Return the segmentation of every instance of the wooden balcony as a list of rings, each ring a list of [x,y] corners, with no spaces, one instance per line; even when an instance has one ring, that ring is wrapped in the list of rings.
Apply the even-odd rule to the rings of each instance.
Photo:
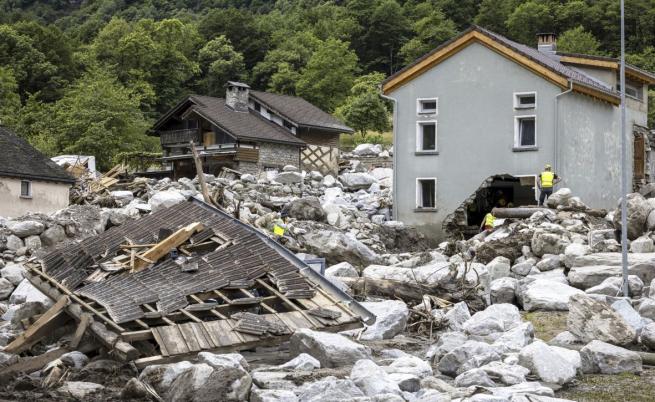
[[[164,131],[160,132],[160,140],[162,146],[177,144],[187,144],[192,141],[197,144],[201,144],[202,140],[198,129],[185,129],[181,130]]]

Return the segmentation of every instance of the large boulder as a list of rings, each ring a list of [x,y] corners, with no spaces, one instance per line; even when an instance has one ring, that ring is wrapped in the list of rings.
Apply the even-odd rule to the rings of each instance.
[[[24,278],[25,270],[24,266],[21,264],[12,263],[8,263],[4,268],[0,269],[0,275],[5,279],[12,283],[15,286],[19,285]]]
[[[100,384],[90,382],[78,381],[65,381],[62,386],[57,389],[58,392],[64,395],[69,400],[77,400],[81,401],[96,400],[102,400],[102,398],[98,399],[98,394],[100,394],[104,391],[105,387]]]
[[[319,230],[305,234],[302,238],[304,245],[308,252],[324,257],[329,264],[346,261],[356,265],[366,265],[374,263],[378,260],[378,256],[367,246],[353,236],[336,231],[326,230]]]
[[[250,402],[298,402],[299,400],[297,396],[294,392],[290,390],[272,389],[257,389],[252,390],[250,397]]]
[[[7,223],[7,228],[15,235],[22,238],[34,235],[40,235],[44,230],[46,226],[42,223],[37,221],[31,220],[26,220],[24,221],[11,221]]]
[[[324,368],[339,367],[346,365],[353,365],[357,360],[370,358],[370,349],[360,344],[356,343],[341,335],[315,331],[308,329],[299,329],[291,336],[289,346],[291,355],[296,356],[302,353],[306,353],[316,358]]]
[[[287,210],[290,217],[301,220],[308,220],[320,222],[325,221],[326,214],[322,207],[318,197],[304,197],[295,200],[290,203]]]
[[[545,254],[559,254],[564,253],[565,249],[571,243],[568,239],[559,234],[549,232],[542,229],[537,229],[534,233],[531,242],[531,249],[534,254],[539,257],[543,256]]]
[[[405,303],[399,300],[387,300],[378,302],[362,302],[361,304],[376,316],[376,320],[374,324],[367,326],[365,332],[361,335],[360,339],[365,340],[379,340],[392,338],[403,331],[407,322],[409,315],[409,309]]]
[[[655,350],[655,323],[650,323],[642,328],[640,335],[640,342],[646,347],[650,350]]]
[[[652,239],[647,236],[642,236],[630,242],[630,252],[635,253],[651,253],[655,251],[655,245]]]
[[[626,345],[632,343],[636,338],[636,330],[609,306],[585,294],[577,294],[570,297],[569,313],[567,320],[567,330],[584,342],[589,342],[593,340],[599,340],[618,345]]]
[[[346,262],[343,262],[336,264],[329,267],[325,269],[325,274],[337,277],[352,277],[354,278],[359,277],[359,273],[350,263]]]
[[[395,394],[400,395],[402,392],[396,382],[379,366],[369,359],[363,359],[356,362],[351,371],[350,378],[367,396],[373,396],[383,394]]]
[[[367,173],[345,173],[341,175],[340,174],[339,179],[343,186],[349,189],[353,190],[366,189],[370,187],[373,183],[377,183],[377,179],[371,175]]]
[[[576,367],[567,360],[562,358],[555,349],[540,341],[536,341],[523,348],[519,354],[519,364],[527,368],[542,381],[561,385],[572,381],[576,375]]]
[[[464,323],[470,319],[471,315],[466,302],[459,302],[452,306],[452,307],[444,316],[448,324],[449,329],[456,331],[462,331]]]
[[[501,278],[510,276],[510,261],[507,257],[499,256],[495,258],[490,262],[486,266],[487,270],[489,273],[490,280],[493,281]]]
[[[495,387],[496,385],[494,381],[489,377],[488,373],[480,368],[476,368],[465,372],[461,374],[456,377],[454,383],[456,387],[464,388],[472,386],[491,387]]]
[[[12,235],[7,236],[5,246],[8,250],[15,251],[16,251],[24,247],[25,245],[22,239],[14,234],[10,234]]]
[[[4,278],[0,278],[0,300],[4,300],[8,298],[12,293],[14,291],[15,287],[9,280],[3,277]]]
[[[150,198],[148,202],[152,209],[152,212],[155,212],[160,209],[169,207],[177,204],[186,200],[186,197],[179,192],[174,190],[163,191],[157,192]]]
[[[530,370],[518,364],[509,364],[499,361],[493,361],[479,368],[483,370],[493,379],[507,385],[514,385],[522,383],[526,381],[526,377],[530,372]]]
[[[534,340],[534,328],[531,322],[528,321],[523,323],[516,327],[504,333],[496,339],[493,345],[497,347],[504,352],[518,352],[523,348]]]
[[[305,386],[299,391],[299,397],[300,401],[323,402],[346,401],[357,400],[354,398],[360,398],[363,400],[364,394],[360,388],[350,379],[338,379],[332,376],[329,376]]]
[[[638,373],[642,371],[642,359],[638,353],[597,340],[593,340],[579,351],[582,361],[582,372],[589,373],[616,374],[628,372],[629,373]]]
[[[468,336],[461,332],[445,332],[439,336],[438,341],[429,347],[426,353],[426,359],[431,360],[438,361],[446,354],[460,346],[468,340]]]
[[[12,304],[19,304],[27,302],[37,302],[42,304],[46,307],[52,306],[53,301],[45,295],[30,283],[27,279],[23,279],[16,288],[9,298],[9,302]]]
[[[515,301],[515,295],[518,284],[518,280],[514,278],[508,277],[493,280],[490,285],[490,296],[492,304],[499,304],[504,303],[513,304]]]
[[[569,201],[572,196],[572,191],[568,188],[561,188],[556,191],[547,198],[546,205],[550,208],[557,209],[558,206],[567,206]]]
[[[296,171],[285,171],[280,173],[276,176],[275,181],[282,184],[294,184],[301,183],[303,179],[302,174]]]
[[[653,208],[649,202],[639,193],[632,193],[627,195],[627,233],[628,239],[632,240],[636,239],[642,235],[646,229],[646,223],[649,215]],[[621,229],[621,208],[619,203],[619,206],[614,214],[613,222],[615,229]]]
[[[517,327],[521,324],[521,317],[517,307],[510,304],[495,304],[488,307],[484,310],[476,313],[467,321],[463,325],[463,330],[468,334],[495,340],[505,332]]]
[[[519,286],[521,293],[521,299],[524,311],[534,311],[538,310],[547,311],[568,311],[569,307],[569,297],[576,294],[585,294],[580,290],[559,282],[541,279],[531,281],[524,286]]]
[[[441,373],[451,376],[455,376],[474,368],[478,368],[493,361],[501,360],[501,354],[498,349],[484,342],[470,340],[453,349],[442,357],[438,364],[438,368]]]
[[[352,153],[358,156],[378,156],[382,151],[382,145],[378,144],[363,143],[356,146]]]

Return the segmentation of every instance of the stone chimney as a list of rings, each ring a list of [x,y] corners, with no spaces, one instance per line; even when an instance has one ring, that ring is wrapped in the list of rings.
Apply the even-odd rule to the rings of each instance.
[[[248,112],[248,108],[249,92],[250,87],[246,84],[232,81],[228,81],[226,92],[226,96],[225,101],[226,105],[230,107],[234,110],[238,112]]]
[[[538,43],[538,50],[543,53],[553,55],[556,53],[556,41],[557,35],[553,33],[537,33]]]

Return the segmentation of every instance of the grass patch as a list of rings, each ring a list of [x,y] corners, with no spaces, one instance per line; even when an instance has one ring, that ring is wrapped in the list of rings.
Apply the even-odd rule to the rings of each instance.
[[[574,382],[571,386],[556,392],[556,397],[574,400],[581,402],[595,402],[599,401],[608,402],[622,402],[627,401],[638,402],[655,401],[655,371],[646,369],[641,375],[630,374],[626,373],[618,375],[584,375]]]
[[[535,337],[543,340],[547,342],[563,331],[566,331],[566,324],[568,312],[558,312],[536,311],[534,312],[524,312],[522,313],[524,320],[530,321],[533,324],[535,332]]]

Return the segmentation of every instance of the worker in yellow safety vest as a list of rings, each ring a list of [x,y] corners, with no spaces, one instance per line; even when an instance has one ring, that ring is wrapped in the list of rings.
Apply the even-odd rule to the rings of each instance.
[[[552,165],[546,164],[543,172],[540,173],[537,183],[540,190],[539,206],[543,206],[547,198],[552,194],[554,185],[561,181],[557,174],[552,171]]]
[[[490,232],[493,230],[496,217],[490,212],[485,215],[480,227],[480,232]]]
[[[274,223],[273,232],[276,239],[280,239],[284,237],[285,232],[287,228],[287,225],[286,225],[288,217],[288,213],[284,210],[283,210],[280,217]]]

